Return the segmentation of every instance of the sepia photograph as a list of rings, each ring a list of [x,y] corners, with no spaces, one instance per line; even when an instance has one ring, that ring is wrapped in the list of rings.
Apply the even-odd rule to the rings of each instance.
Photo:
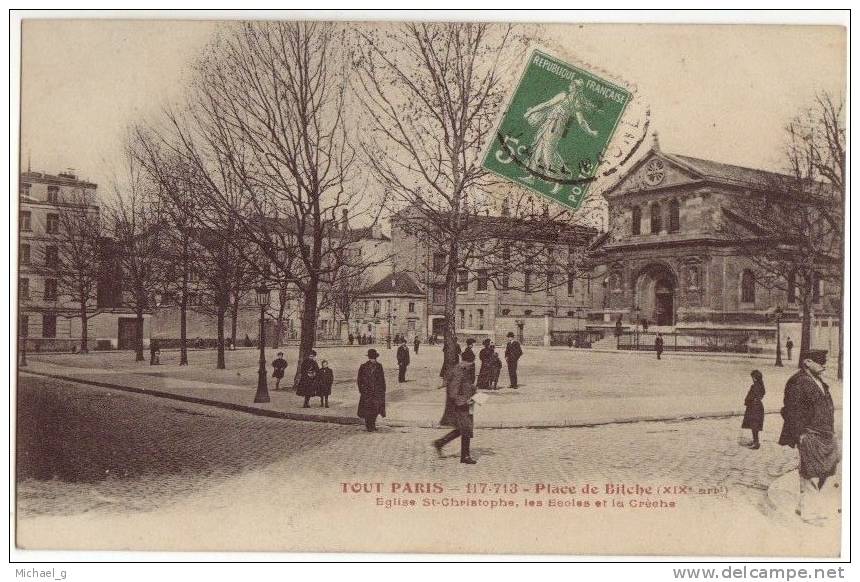
[[[12,15],[10,25],[18,28],[19,118],[11,125],[12,161],[12,306],[12,526],[17,550],[222,552],[845,559],[848,473],[841,460],[848,415],[846,252],[848,27],[800,22],[710,23],[628,19],[555,21],[534,13],[370,13],[127,12],[121,17],[69,11]]]

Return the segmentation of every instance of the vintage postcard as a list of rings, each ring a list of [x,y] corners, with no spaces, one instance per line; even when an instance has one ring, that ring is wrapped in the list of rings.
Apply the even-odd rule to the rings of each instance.
[[[75,13],[65,20],[35,15],[20,20],[20,144],[17,186],[17,357],[14,526],[19,549],[327,552],[840,558],[843,520],[843,429],[848,421],[844,369],[847,31],[843,26],[545,23],[301,20],[297,14],[242,20],[101,19]]]

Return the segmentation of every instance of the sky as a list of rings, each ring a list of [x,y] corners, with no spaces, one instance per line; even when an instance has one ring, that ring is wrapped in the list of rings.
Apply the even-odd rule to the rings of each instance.
[[[665,151],[758,168],[779,169],[783,125],[822,89],[841,96],[846,91],[845,30],[839,27],[671,25],[618,25],[545,25],[542,32],[570,58],[593,66],[635,86],[651,111],[651,128],[658,131],[661,147]],[[22,168],[55,173],[72,168],[81,176],[107,189],[119,167],[124,131],[130,123],[157,114],[162,104],[180,97],[188,80],[191,66],[218,28],[214,21],[82,20],[25,20],[22,25],[21,128]]]

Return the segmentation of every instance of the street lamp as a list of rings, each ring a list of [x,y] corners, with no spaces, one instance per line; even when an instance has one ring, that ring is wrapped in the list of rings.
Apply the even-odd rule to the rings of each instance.
[[[783,313],[781,307],[777,306],[774,312],[776,319],[776,353],[775,366],[779,367],[783,367],[781,348],[780,327],[781,317]]]
[[[259,357],[258,382],[254,403],[269,403],[270,399],[267,386],[267,377],[265,353],[265,341],[264,326],[265,310],[270,301],[270,291],[263,283],[255,289],[256,294],[255,299],[260,308]]]

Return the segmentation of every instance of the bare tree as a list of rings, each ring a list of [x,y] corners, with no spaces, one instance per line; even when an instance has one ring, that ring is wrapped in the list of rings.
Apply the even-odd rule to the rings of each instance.
[[[160,214],[156,196],[157,187],[149,178],[130,151],[125,156],[125,174],[114,183],[115,196],[112,204],[108,209],[108,218],[111,233],[117,247],[117,257],[120,264],[124,286],[120,294],[121,303],[134,309],[136,316],[135,343],[137,361],[144,361],[143,340],[144,313],[154,305],[156,290],[160,289],[164,279],[163,274],[164,260],[162,252],[162,236],[163,218]]]
[[[101,217],[97,208],[92,206],[92,202],[83,193],[73,195],[72,199],[64,200],[59,217],[59,229],[50,245],[43,247],[43,263],[56,273],[59,294],[71,296],[79,306],[77,315],[81,321],[81,353],[88,353],[88,321],[90,316],[91,304],[103,275],[102,248],[104,241]]]
[[[751,193],[723,211],[729,219],[727,230],[741,245],[747,257],[755,266],[755,282],[765,287],[783,290],[790,296],[796,295],[801,317],[801,333],[800,354],[806,353],[810,347],[811,319],[814,301],[819,297],[821,281],[828,281],[839,287],[839,305],[835,306],[841,319],[844,260],[845,144],[841,101],[835,101],[829,94],[819,94],[814,104],[786,125],[785,157],[787,169],[783,174],[767,174]],[[842,324],[840,320],[840,358],[839,371],[841,375],[841,343]]]
[[[568,212],[549,208],[519,186],[501,183],[482,168],[482,155],[492,139],[498,114],[514,82],[514,69],[523,63],[528,37],[522,30],[509,26],[473,23],[423,23],[402,25],[396,32],[360,33],[362,44],[355,90],[369,122],[362,145],[365,158],[377,180],[388,193],[394,222],[440,258],[432,266],[420,265],[428,285],[442,285],[445,297],[445,355],[448,366],[454,361],[454,328],[457,288],[476,278],[493,277],[501,288],[525,287],[532,284],[524,274],[527,266],[550,276],[544,279],[550,287],[557,285],[551,278],[556,269],[561,270],[557,254],[546,252],[542,245],[565,244],[565,236],[560,236],[573,219]],[[504,200],[506,217],[488,216],[500,198]],[[515,240],[535,244],[511,244]]]
[[[321,280],[331,280],[329,257],[354,243],[349,239],[331,235],[337,227],[338,210],[347,208],[356,220],[372,223],[379,219],[379,204],[371,204],[363,189],[347,191],[356,154],[349,142],[344,112],[350,61],[344,27],[335,24],[295,22],[252,22],[226,29],[199,64],[188,123],[172,118],[187,153],[208,178],[212,200],[237,222],[243,245],[254,247],[274,280],[291,283],[302,293],[300,359],[313,349]],[[210,168],[217,163],[237,182],[238,205],[213,177]]]

